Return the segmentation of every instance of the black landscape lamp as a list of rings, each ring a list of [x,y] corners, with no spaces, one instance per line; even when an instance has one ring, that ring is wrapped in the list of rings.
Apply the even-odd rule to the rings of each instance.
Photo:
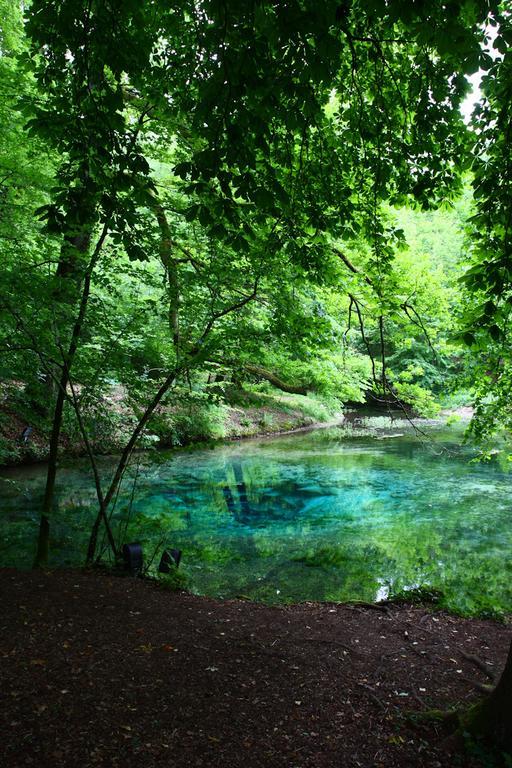
[[[135,576],[140,574],[142,570],[143,562],[142,546],[139,542],[132,543],[123,545],[122,553],[126,568],[130,573],[130,574]]]
[[[177,549],[171,549],[169,550],[164,550],[160,562],[158,570],[161,573],[169,573],[172,567],[178,567],[182,556],[182,551]]]

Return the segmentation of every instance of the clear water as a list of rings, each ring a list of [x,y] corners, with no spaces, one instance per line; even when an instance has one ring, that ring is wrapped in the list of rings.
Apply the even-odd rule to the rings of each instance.
[[[228,598],[244,596],[263,601],[282,602],[313,600],[375,600],[394,592],[422,585],[442,590],[449,607],[470,613],[488,609],[512,610],[511,476],[497,464],[470,463],[471,451],[460,446],[460,433],[430,429],[430,440],[422,440],[401,424],[357,437],[335,428],[271,439],[231,444],[213,449],[140,456],[136,489],[130,502],[135,464],[118,500],[112,519],[120,537],[141,542],[148,560],[162,544],[183,549],[182,571],[192,592]],[[30,565],[44,480],[44,466],[6,470],[0,475],[0,565]],[[89,526],[95,512],[95,490],[85,461],[60,470],[52,542],[54,564],[78,563],[83,557]],[[111,460],[102,460],[102,471],[107,476],[111,468]]]

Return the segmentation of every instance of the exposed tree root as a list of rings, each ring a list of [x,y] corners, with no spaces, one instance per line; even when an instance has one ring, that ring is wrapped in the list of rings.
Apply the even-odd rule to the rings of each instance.
[[[432,709],[421,712],[413,712],[409,713],[408,718],[409,722],[416,724],[420,722],[434,721],[442,724],[445,728],[450,730],[449,734],[442,740],[439,746],[442,751],[448,753],[460,751],[464,748],[464,741],[463,732],[460,726],[460,714],[459,710],[447,710]]]
[[[443,710],[433,709],[420,712],[410,712],[407,719],[413,723],[429,721],[437,721],[451,731],[441,742],[440,747],[443,751],[450,752],[463,750],[467,736],[483,739],[496,747],[510,751],[512,747],[512,738],[506,723],[499,720],[498,715],[499,710],[495,711],[494,690],[487,685],[487,696],[483,699],[467,709],[453,710]]]
[[[469,654],[464,651],[465,650],[460,649],[459,652],[467,661],[469,661],[479,668],[494,684],[495,680],[495,675],[494,671],[489,668],[488,664],[481,659],[475,655]]]
[[[414,723],[420,721],[426,721],[433,720],[448,725],[458,726],[459,722],[459,710],[450,710],[430,709],[422,712],[410,712],[408,716],[408,720]]]
[[[483,683],[479,681],[473,680],[467,677],[462,677],[462,679],[469,683],[476,689],[488,696],[493,690],[493,686]]]

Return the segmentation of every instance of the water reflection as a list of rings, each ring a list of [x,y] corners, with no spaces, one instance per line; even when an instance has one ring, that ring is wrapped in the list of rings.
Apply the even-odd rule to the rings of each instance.
[[[429,585],[444,591],[451,606],[472,612],[488,606],[512,609],[510,520],[512,511],[509,476],[496,465],[469,464],[467,449],[460,448],[451,433],[434,431],[435,446],[420,441],[400,423],[393,428],[404,435],[390,440],[377,439],[381,434],[349,438],[341,430],[329,430],[165,456],[143,457],[132,505],[129,476],[113,514],[117,525],[126,526],[128,538],[141,540],[147,553],[160,541],[183,550],[182,566],[196,592],[226,597],[245,596],[269,601],[372,599],[411,585]],[[30,563],[43,478],[43,470],[5,474],[13,483],[0,483],[3,498],[0,555],[3,564],[19,563],[18,551]],[[95,504],[94,487],[85,465],[63,470],[60,477],[58,506],[54,534],[58,542],[57,563],[76,562],[81,557]],[[103,473],[110,472],[110,462],[104,462]]]

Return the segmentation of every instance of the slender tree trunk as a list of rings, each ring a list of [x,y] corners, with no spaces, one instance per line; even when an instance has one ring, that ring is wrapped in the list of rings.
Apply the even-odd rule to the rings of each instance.
[[[103,499],[103,506],[100,505],[100,509],[97,515],[91,531],[87,553],[86,563],[91,564],[94,559],[96,550],[99,528],[102,517],[106,517],[106,512],[113,497],[116,492],[122,477],[127,466],[131,455],[136,444],[147,423],[164,396],[174,382],[179,373],[178,369],[174,369],[167,377],[143,413],[131,435],[128,442],[123,450],[109,487]]]
[[[165,270],[168,282],[169,296],[169,327],[178,362],[179,362],[180,334],[179,306],[180,298],[179,282],[177,265],[172,256],[172,244],[171,232],[163,206],[159,203],[155,203],[155,213],[160,230],[160,239],[159,252],[160,258]]]
[[[101,519],[108,520],[107,513],[111,501],[118,489],[124,473],[136,444],[146,425],[163,398],[180,374],[188,372],[208,359],[209,351],[206,345],[206,341],[210,333],[219,319],[233,312],[240,310],[256,297],[259,278],[256,278],[252,292],[238,301],[212,314],[197,342],[190,350],[188,360],[184,362],[179,362],[176,366],[168,375],[141,416],[129,439],[122,453],[107,492],[97,515],[91,531],[87,554],[86,563],[91,565],[95,556],[97,544],[97,540]],[[179,318],[176,314],[176,326],[178,334],[173,336],[178,360],[182,359],[178,355],[179,346]],[[166,248],[171,248],[171,243],[168,237],[169,232],[163,220],[162,235],[166,241]]]
[[[72,393],[71,402],[75,412],[81,434],[85,444],[93,474],[100,511],[100,515],[98,519],[98,526],[100,519],[103,519],[105,526],[108,540],[115,557],[117,557],[117,550],[110,523],[106,515],[106,511],[102,488],[101,479],[91,443],[89,439],[80,408],[80,404],[70,376],[69,381]]]
[[[63,361],[56,401],[53,414],[47,477],[45,491],[38,535],[37,548],[34,563],[35,568],[45,567],[48,561],[50,530],[50,521],[53,505],[58,462],[58,453],[62,424],[64,404],[71,370],[82,332],[90,293],[92,273],[108,231],[108,223],[105,223],[90,260],[87,266],[82,288],[78,313],[75,320],[67,352],[63,356]],[[77,244],[76,248],[88,248],[90,238],[83,236]],[[69,258],[69,241],[65,247],[66,258]]]
[[[159,255],[167,277],[169,292],[169,328],[176,355],[176,368],[168,376],[141,417],[122,453],[115,473],[105,497],[98,492],[99,510],[92,527],[87,550],[86,563],[90,565],[94,560],[101,520],[105,522],[111,548],[116,557],[118,553],[113,539],[107,515],[109,505],[120,483],[134,447],[149,419],[174,381],[179,372],[180,360],[179,282],[177,265],[172,256],[172,241],[170,227],[163,207],[155,196],[154,209],[160,231]]]
[[[50,520],[53,503],[57,470],[58,451],[60,434],[61,430],[65,392],[59,389],[54,410],[52,428],[50,439],[50,447],[46,483],[42,510],[40,520],[36,554],[34,562],[34,568],[47,566],[49,550]],[[60,384],[66,386],[66,379],[63,372],[61,377]]]

